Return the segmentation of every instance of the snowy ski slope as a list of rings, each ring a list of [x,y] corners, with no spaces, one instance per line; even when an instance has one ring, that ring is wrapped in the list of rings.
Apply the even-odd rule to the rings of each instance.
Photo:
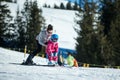
[[[57,67],[50,67],[34,66],[27,66],[12,64],[14,63],[18,63],[22,62],[22,61],[24,58],[24,54],[19,52],[9,50],[2,48],[0,48],[0,80],[120,80],[120,69],[101,68],[87,68],[81,67],[77,68],[73,67],[74,68]],[[41,64],[46,64],[47,62],[47,60],[43,58],[39,57],[36,57],[32,60],[34,60],[34,62]],[[27,54],[26,57],[28,56]]]

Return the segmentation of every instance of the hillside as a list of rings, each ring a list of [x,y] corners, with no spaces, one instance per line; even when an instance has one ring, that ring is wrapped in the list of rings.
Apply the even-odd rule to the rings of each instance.
[[[74,49],[75,49],[75,42],[76,42],[74,38],[76,38],[77,34],[74,29],[75,23],[74,22],[75,12],[74,11],[64,10],[55,9],[43,8],[43,16],[45,17],[47,25],[48,23],[49,25],[49,23],[53,25],[54,27],[54,32],[58,34],[60,38],[59,39],[59,44],[60,42],[59,46],[63,48]]]

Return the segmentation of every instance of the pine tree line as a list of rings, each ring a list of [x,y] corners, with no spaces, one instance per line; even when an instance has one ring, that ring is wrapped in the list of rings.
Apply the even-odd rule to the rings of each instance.
[[[76,38],[77,44],[76,42],[76,47],[77,53],[78,53],[76,57],[78,61],[85,63],[95,64],[112,65],[120,65],[120,45],[120,25],[120,13],[119,15],[120,9],[119,10],[120,5],[120,1],[118,0],[99,0],[99,4],[101,5],[98,5],[98,3],[91,1],[93,2],[87,2],[87,0],[85,0],[85,3],[83,11],[79,10],[79,13],[77,13],[77,17],[81,18],[82,16],[82,20],[76,20],[76,22],[79,26],[80,31],[77,28],[75,29],[79,36]],[[95,15],[99,15],[97,17],[97,20],[95,20]],[[95,22],[95,26],[94,24]]]
[[[4,41],[3,40],[3,36],[6,41],[9,37],[9,40],[12,40],[10,39],[14,37],[14,36],[12,32],[10,31],[13,31],[13,27],[15,26],[11,26],[14,24],[10,23],[8,23],[12,20],[12,16],[9,14],[11,13],[10,10],[9,10],[7,5],[1,2],[3,1],[5,0],[0,1],[0,41]],[[1,42],[1,46],[2,44],[3,46],[5,45]],[[6,32],[6,30],[7,30],[7,31]]]
[[[23,48],[24,48],[26,44],[27,45],[29,50],[33,50],[36,45],[35,40],[37,34],[39,34],[41,27],[43,27],[45,24],[45,20],[42,15],[42,10],[38,8],[38,6],[37,1],[31,2],[33,1],[26,0],[23,7],[22,11],[19,10],[19,6],[18,6],[15,19],[13,20],[12,18],[12,16],[10,16],[10,10],[8,8],[7,4],[2,4],[2,2],[0,2],[1,11],[0,16],[0,41],[6,41],[5,43],[7,44],[1,44],[0,46],[8,47]],[[13,21],[14,22],[10,22],[10,21],[14,20]],[[3,43],[5,42],[0,42]],[[10,46],[7,46],[8,45]]]
[[[17,3],[17,0],[0,0],[2,1],[14,3]]]
[[[59,9],[72,10],[79,10],[80,8],[80,7],[77,3],[76,1],[73,6],[71,3],[72,2],[68,2],[65,6],[62,2],[59,6],[55,4],[54,3],[54,7],[52,8]],[[43,8],[44,7],[51,8],[50,5],[44,4]]]

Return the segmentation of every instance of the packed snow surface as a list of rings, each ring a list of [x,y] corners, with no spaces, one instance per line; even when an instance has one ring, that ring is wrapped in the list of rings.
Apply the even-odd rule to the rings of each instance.
[[[77,68],[73,67],[72,68],[62,67],[50,67],[34,66],[26,66],[15,64],[16,63],[20,63],[24,60],[25,60],[28,55],[26,53],[26,57],[24,59],[24,55],[23,53],[9,50],[8,49],[0,48],[0,80],[120,80],[120,69],[101,68],[87,68],[81,67]],[[44,58],[38,57],[37,56],[32,60],[38,64],[47,64],[48,61]]]

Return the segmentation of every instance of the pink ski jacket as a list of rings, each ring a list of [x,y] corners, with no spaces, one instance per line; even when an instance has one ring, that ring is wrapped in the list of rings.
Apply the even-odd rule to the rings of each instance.
[[[58,52],[58,42],[52,42],[50,39],[47,44],[46,51],[47,54],[56,53]]]

